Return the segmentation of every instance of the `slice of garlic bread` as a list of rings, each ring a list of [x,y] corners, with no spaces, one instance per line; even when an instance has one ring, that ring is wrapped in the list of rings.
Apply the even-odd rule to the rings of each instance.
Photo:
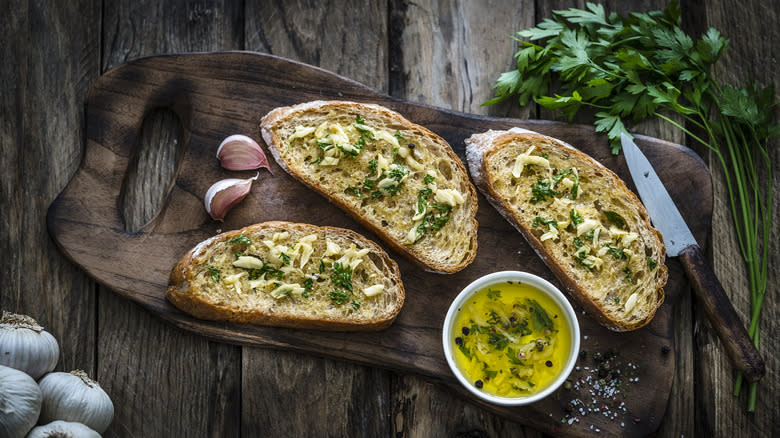
[[[189,251],[172,270],[166,297],[179,309],[201,319],[234,321],[264,325],[339,331],[357,331],[380,330],[391,325],[403,305],[405,294],[397,264],[375,243],[350,230],[286,222],[265,222],[215,236],[202,242]]]
[[[634,330],[647,324],[663,301],[667,274],[664,243],[659,232],[651,226],[646,210],[639,200],[618,176],[592,158],[562,141],[517,128],[507,131],[489,131],[466,139],[467,161],[477,187],[503,216],[518,229],[573,297],[604,326],[616,331]]]
[[[261,120],[261,134],[277,163],[291,175],[328,199],[375,233],[394,249],[430,271],[446,273],[458,272],[472,262],[477,251],[477,197],[464,166],[445,140],[425,128],[410,122],[397,113],[378,105],[339,101],[315,101],[293,106],[274,109]]]

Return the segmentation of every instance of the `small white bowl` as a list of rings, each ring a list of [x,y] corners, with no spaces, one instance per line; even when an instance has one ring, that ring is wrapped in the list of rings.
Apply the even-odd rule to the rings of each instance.
[[[544,279],[532,274],[518,271],[501,271],[481,277],[465,287],[452,303],[445,318],[442,337],[443,346],[446,359],[453,373],[464,387],[480,399],[499,405],[516,406],[531,404],[544,398],[559,388],[568,377],[575,365],[580,350],[580,331],[578,321],[573,308],[563,294],[553,285]],[[516,282],[531,285],[547,295],[561,308],[564,314],[564,318],[568,323],[571,335],[571,350],[565,366],[554,382],[538,393],[529,396],[509,398],[492,395],[478,389],[466,378],[458,367],[453,357],[452,338],[455,317],[463,303],[477,292],[491,285],[507,282],[508,281]]]

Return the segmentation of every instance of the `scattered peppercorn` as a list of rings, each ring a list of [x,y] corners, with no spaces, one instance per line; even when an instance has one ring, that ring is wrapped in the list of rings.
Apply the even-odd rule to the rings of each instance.
[[[477,380],[475,383],[475,386],[480,389],[483,387],[483,382],[481,380]]]
[[[463,343],[463,339],[460,337],[456,337],[455,339],[455,343],[458,345],[462,345]]]
[[[545,362],[545,365],[548,367],[552,367],[553,365],[552,361],[549,360]]]
[[[582,350],[579,355],[582,360],[586,359],[587,357],[587,351],[583,350]]]
[[[463,327],[462,330],[463,335],[467,336],[467,334],[468,336],[470,331],[468,327]]]
[[[409,149],[414,149],[415,147],[415,145],[411,143],[409,143],[408,146]]]

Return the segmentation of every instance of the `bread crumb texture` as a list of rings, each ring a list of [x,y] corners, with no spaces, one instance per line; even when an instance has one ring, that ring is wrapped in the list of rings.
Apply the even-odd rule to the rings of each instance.
[[[263,119],[264,136],[278,162],[296,177],[324,194],[338,205],[369,225],[384,239],[436,270],[451,272],[461,269],[473,260],[476,250],[476,192],[469,180],[465,168],[446,142],[428,130],[405,119],[399,114],[380,106],[347,102],[312,102],[276,110]]]
[[[183,310],[194,311],[196,317],[252,322],[272,325],[307,326],[306,321],[321,322],[326,327],[329,322],[344,324],[369,325],[392,320],[400,310],[405,296],[397,266],[377,245],[349,230],[281,222],[260,224],[218,235],[197,245],[174,270],[168,295],[177,306],[184,301]]]
[[[648,323],[663,300],[663,287],[666,283],[665,250],[660,234],[650,225],[646,211],[636,197],[615,174],[588,156],[564,143],[546,136],[524,133],[491,136],[491,145],[482,145],[482,170],[494,202],[507,211],[516,224],[567,288],[591,311],[595,303],[602,323],[616,330],[634,329]],[[468,142],[479,141],[479,135],[474,135]]]

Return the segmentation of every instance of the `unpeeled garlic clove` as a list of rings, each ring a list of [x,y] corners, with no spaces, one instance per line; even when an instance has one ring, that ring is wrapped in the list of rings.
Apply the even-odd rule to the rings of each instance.
[[[206,210],[213,219],[218,221],[222,221],[227,213],[236,205],[247,196],[250,191],[252,183],[259,177],[259,172],[255,177],[246,179],[236,179],[234,178],[221,180],[213,184],[208,190],[204,198],[204,202]]]
[[[220,161],[222,167],[228,170],[238,171],[243,170],[252,170],[262,168],[270,169],[266,156],[258,143],[249,137],[244,135],[231,135],[222,141],[217,151],[217,157]]]

